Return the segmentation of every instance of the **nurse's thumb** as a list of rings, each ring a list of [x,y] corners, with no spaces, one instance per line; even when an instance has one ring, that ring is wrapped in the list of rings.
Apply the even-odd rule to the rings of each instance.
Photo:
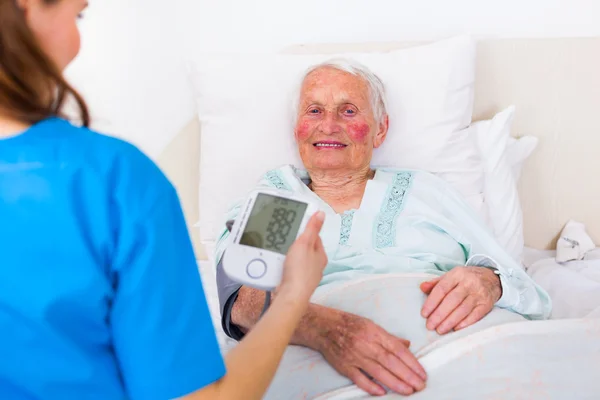
[[[314,244],[318,237],[321,229],[323,225],[325,217],[325,213],[322,211],[318,211],[310,218],[308,222],[302,235],[307,240],[309,244]]]

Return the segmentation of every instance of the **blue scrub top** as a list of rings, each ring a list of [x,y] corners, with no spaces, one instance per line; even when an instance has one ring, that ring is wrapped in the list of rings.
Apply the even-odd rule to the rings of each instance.
[[[62,119],[54,118],[38,123],[20,135],[0,140],[0,399],[170,399],[193,392],[221,378],[225,371],[186,226],[176,191],[154,163],[133,146],[123,141],[74,126]]]

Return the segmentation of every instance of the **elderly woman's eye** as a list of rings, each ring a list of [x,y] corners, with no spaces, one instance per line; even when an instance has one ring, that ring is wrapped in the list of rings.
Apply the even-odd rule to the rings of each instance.
[[[311,114],[318,114],[319,112],[319,110],[315,108],[316,109],[310,109],[309,112]]]
[[[344,109],[344,114],[348,115],[352,115],[356,114],[356,111],[352,109],[346,109],[345,111]]]

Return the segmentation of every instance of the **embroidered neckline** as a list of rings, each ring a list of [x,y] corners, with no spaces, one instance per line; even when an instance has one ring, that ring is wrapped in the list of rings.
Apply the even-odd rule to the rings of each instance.
[[[339,245],[347,245],[352,227],[353,222],[353,218],[356,210],[352,209],[354,210],[349,210],[344,212],[341,216],[341,223],[340,232]]]
[[[413,172],[400,172],[395,175],[391,186],[388,190],[385,201],[375,222],[374,232],[375,236],[374,240],[376,248],[383,248],[395,246],[396,234],[396,222],[397,216],[401,211],[404,205],[404,201],[405,195],[412,183],[413,177]]]
[[[279,170],[272,170],[268,172],[267,172],[265,176],[268,181],[275,187],[278,189],[289,190],[289,191],[293,190],[291,188],[285,181]]]
[[[388,190],[386,197],[379,213],[374,223],[374,239],[375,248],[383,248],[395,246],[396,222],[397,216],[403,208],[405,195],[412,183],[414,175],[411,171],[404,171],[395,174],[393,181]],[[356,210],[352,209],[340,214],[341,221],[339,245],[347,245],[350,235]],[[273,170],[266,173],[265,177],[271,185],[278,189],[289,190],[293,190],[284,179],[279,170]],[[295,174],[299,171],[294,170]]]

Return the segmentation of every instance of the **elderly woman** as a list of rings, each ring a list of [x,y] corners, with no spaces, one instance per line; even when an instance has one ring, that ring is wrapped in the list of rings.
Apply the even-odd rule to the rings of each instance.
[[[419,309],[420,317],[426,320],[426,328],[436,335],[458,331],[476,323],[496,307],[518,319],[544,319],[550,315],[550,299],[499,246],[462,198],[443,181],[426,172],[396,169],[374,169],[371,165],[372,153],[385,141],[389,123],[385,106],[384,87],[379,78],[363,66],[349,60],[334,60],[309,68],[302,82],[297,109],[297,119],[294,133],[305,171],[286,166],[267,172],[258,187],[273,187],[311,197],[327,215],[321,235],[329,260],[319,290],[323,291],[368,277],[420,272],[432,275],[416,285],[428,296]],[[386,393],[381,384],[399,393],[410,394],[425,387],[426,373],[408,348],[409,342],[394,335],[364,316],[312,303],[291,342],[318,351],[338,373],[348,378],[364,390],[374,395]],[[229,336],[239,340],[259,319],[265,296],[260,291],[238,285],[228,280],[219,266],[217,270],[224,329]],[[229,244],[228,230],[224,229],[217,248],[218,261]],[[237,204],[226,217],[233,220],[240,209]]]

